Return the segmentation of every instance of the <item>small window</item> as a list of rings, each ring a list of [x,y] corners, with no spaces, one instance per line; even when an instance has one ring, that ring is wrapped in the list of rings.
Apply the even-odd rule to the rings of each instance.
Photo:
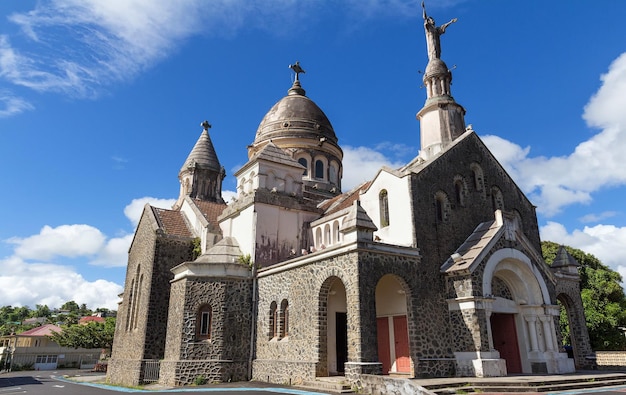
[[[277,321],[278,323],[277,317],[278,313],[277,306],[276,302],[272,302],[270,306],[269,319],[269,327],[268,336],[270,340],[274,338],[278,335],[277,326]]]
[[[493,187],[492,190],[492,206],[494,211],[497,210],[504,210],[504,201],[503,196],[501,190],[497,187]]]
[[[381,227],[385,227],[389,226],[390,222],[389,217],[389,213],[388,194],[386,190],[382,190],[379,195],[380,223]]]
[[[447,196],[444,191],[440,191],[435,194],[435,202],[436,218],[438,222],[447,222],[450,212],[450,204]]]
[[[280,337],[283,338],[288,336],[289,330],[289,319],[288,304],[287,300],[283,300],[281,303],[281,310],[280,333]]]
[[[212,317],[212,313],[210,305],[203,305],[199,310],[197,319],[199,324],[197,331],[198,338],[203,339],[210,339],[211,335]]]
[[[306,158],[300,158],[299,160],[298,158],[298,163],[299,163],[306,168],[305,169],[303,175],[306,176],[308,175],[308,162]]]
[[[322,179],[324,178],[324,165],[322,161],[321,160],[317,160],[315,163],[315,178]]]

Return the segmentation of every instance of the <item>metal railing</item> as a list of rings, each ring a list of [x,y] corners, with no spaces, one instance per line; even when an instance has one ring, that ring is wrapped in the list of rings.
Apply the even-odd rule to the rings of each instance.
[[[141,383],[153,383],[159,381],[160,361],[158,360],[142,360],[142,368]]]

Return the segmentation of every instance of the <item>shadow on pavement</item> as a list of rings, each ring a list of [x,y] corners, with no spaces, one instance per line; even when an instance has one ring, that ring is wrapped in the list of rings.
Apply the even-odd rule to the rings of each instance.
[[[40,381],[30,376],[19,376],[17,377],[8,377],[4,378],[0,377],[0,388],[5,387],[9,387],[25,385],[42,384]]]

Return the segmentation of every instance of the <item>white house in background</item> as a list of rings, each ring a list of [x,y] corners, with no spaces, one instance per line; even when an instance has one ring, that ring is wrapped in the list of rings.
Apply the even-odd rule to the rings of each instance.
[[[63,332],[61,327],[51,324],[47,324],[24,332],[0,337],[0,365],[6,369],[16,370],[17,368],[30,367],[35,370],[52,370],[65,367],[73,367],[86,369],[93,368],[98,360],[101,353],[101,349],[90,349],[62,347],[48,337],[53,334]]]

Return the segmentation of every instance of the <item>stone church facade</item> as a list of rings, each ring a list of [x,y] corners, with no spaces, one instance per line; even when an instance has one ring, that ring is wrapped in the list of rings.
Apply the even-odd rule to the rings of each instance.
[[[428,99],[416,116],[420,123],[421,149],[413,160],[399,169],[381,168],[374,178],[345,193],[341,189],[343,151],[330,121],[316,103],[309,99],[299,80],[300,64],[292,65],[296,78],[287,95],[276,103],[264,117],[248,150],[249,161],[236,173],[238,197],[227,205],[221,198],[221,186],[225,173],[210,138],[208,121],[180,171],[180,196],[171,211],[146,205],[130,249],[125,287],[120,305],[108,381],[134,386],[144,380],[149,361],[160,360],[159,382],[170,385],[187,385],[200,376],[209,381],[263,380],[277,383],[314,381],[319,376],[343,375],[353,383],[365,375],[397,375],[406,377],[503,376],[513,373],[565,374],[589,366],[590,347],[580,296],[577,262],[562,248],[551,268],[543,261],[535,208],[464,119],[465,109],[451,97],[451,72],[440,57],[440,36],[451,22],[439,27],[424,13],[430,59],[423,77]],[[560,301],[570,320],[574,358],[568,358],[559,336]]]

